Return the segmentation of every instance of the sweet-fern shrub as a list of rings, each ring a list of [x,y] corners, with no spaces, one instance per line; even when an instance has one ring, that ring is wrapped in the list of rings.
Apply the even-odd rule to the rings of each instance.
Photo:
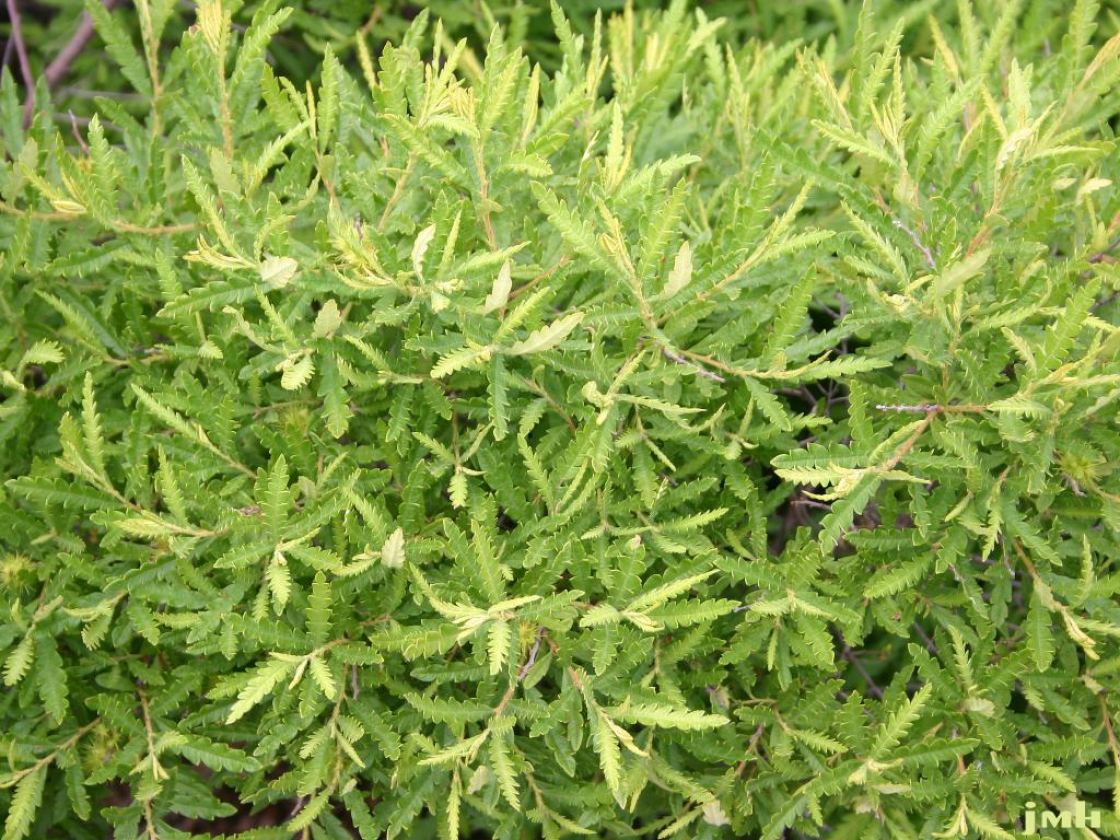
[[[829,40],[766,43],[725,37],[720,20],[683,6],[570,22],[554,7],[556,72],[533,65],[495,29],[484,51],[452,44],[425,13],[380,53],[362,30],[345,65],[327,48],[315,84],[293,84],[272,68],[268,50],[291,11],[267,1],[251,16],[209,0],[177,45],[160,41],[170,2],[95,14],[100,41],[138,96],[100,100],[88,127],[53,121],[46,85],[25,131],[21,88],[6,68],[0,86],[0,466],[1,805],[5,838],[174,838],[253,810],[282,815],[251,837],[357,837],[1013,837],[1030,808],[1092,810],[1104,836],[1117,836],[1120,511],[1116,120],[1120,105],[1120,39],[1094,2],[850,8]]]

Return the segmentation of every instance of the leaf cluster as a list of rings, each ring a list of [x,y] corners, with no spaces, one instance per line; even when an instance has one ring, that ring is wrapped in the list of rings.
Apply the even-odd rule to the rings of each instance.
[[[0,70],[0,672],[0,801],[4,838],[231,836],[236,814],[281,815],[243,837],[824,837],[1015,837],[1028,807],[1099,810],[1102,836],[1120,835],[1120,746],[1115,718],[1120,668],[1120,305],[1118,301],[1120,34],[1098,3],[829,4],[831,24],[799,28],[775,11],[758,39],[716,4],[598,12],[525,4],[508,13],[405,15],[390,4],[391,40],[375,52],[348,4],[317,23],[304,7],[205,0],[187,27],[169,2],[111,11],[90,3],[99,39],[131,96],[99,98],[88,125],[57,124],[45,85],[25,131],[21,86]],[[297,33],[322,53],[281,59]]]

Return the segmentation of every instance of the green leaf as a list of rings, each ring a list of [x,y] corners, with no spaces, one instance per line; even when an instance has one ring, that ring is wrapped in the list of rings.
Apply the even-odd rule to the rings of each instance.
[[[238,692],[236,702],[231,706],[226,722],[230,725],[240,719],[269,695],[281,681],[287,678],[293,669],[291,663],[280,659],[270,658],[261,663],[251,677]]]
[[[61,724],[66,718],[69,707],[68,694],[68,678],[63,658],[60,654],[54,638],[40,632],[35,635],[34,660],[36,664],[35,673],[39,694],[48,713],[57,724]]]
[[[47,765],[38,767],[27,774],[16,784],[15,791],[12,796],[4,828],[3,840],[21,840],[29,836],[36,813],[41,803],[47,774]]]
[[[596,714],[594,718],[594,730],[593,741],[600,760],[600,765],[607,787],[616,798],[620,796],[622,767],[621,752],[618,740],[607,719],[603,714]]]
[[[880,729],[871,750],[873,756],[882,757],[891,753],[899,744],[919,717],[923,708],[930,698],[934,687],[930,684],[925,684],[911,697],[904,697]]]
[[[512,355],[524,355],[542,352],[555,348],[583,321],[583,313],[576,312],[569,314],[550,324],[540,328],[531,333],[528,337],[511,345],[506,351]]]
[[[1026,625],[1028,645],[1037,670],[1041,673],[1046,672],[1051,666],[1055,653],[1055,648],[1050,613],[1043,605],[1037,591],[1031,597],[1026,619]]]
[[[864,593],[867,598],[873,599],[896,595],[915,586],[924,577],[932,562],[932,558],[925,556],[921,556],[914,559],[904,561],[892,567],[881,570],[867,583]]]
[[[198,735],[188,736],[186,743],[175,748],[177,752],[192,763],[204,765],[212,769],[238,773],[250,773],[261,769],[258,761],[240,750]]]
[[[691,589],[715,574],[715,570],[708,571],[677,580],[668,582],[644,593],[630,602],[628,609],[633,611],[648,610],[659,606]]]
[[[315,683],[327,698],[329,700],[333,700],[337,697],[338,691],[337,683],[327,662],[319,656],[311,656],[308,669]]]
[[[98,0],[86,0],[85,8],[109,53],[120,67],[123,75],[137,92],[146,97],[152,97],[152,91],[149,76],[143,60],[116,16],[112,15]]]
[[[490,735],[490,730],[488,729],[472,737],[457,742],[448,747],[438,751],[419,762],[423,766],[452,764],[461,759],[465,759],[474,755]]]
[[[322,571],[316,574],[312,584],[307,611],[307,629],[312,644],[317,647],[322,645],[327,641],[331,627],[332,600],[331,587]]]
[[[402,528],[398,527],[387,537],[381,549],[381,561],[388,568],[401,568],[406,560],[404,532]]]
[[[5,661],[3,677],[4,684],[9,687],[17,685],[29,671],[35,656],[34,638],[29,634],[22,639],[8,655]]]
[[[440,723],[461,723],[484,720],[493,715],[493,708],[487,705],[473,702],[466,702],[448,698],[439,698],[427,697],[414,693],[407,693],[403,696],[409,704],[428,719]]]
[[[292,592],[292,576],[287,560],[281,552],[275,551],[267,564],[265,574],[269,592],[271,594],[274,611],[279,615],[283,612]]]
[[[349,398],[341,376],[336,358],[332,353],[321,357],[322,367],[319,380],[318,395],[323,399],[327,429],[333,437],[340,438],[347,432],[352,414]]]
[[[497,675],[504,669],[508,661],[512,640],[512,628],[507,621],[496,620],[489,623],[488,636],[488,652],[489,668],[491,675]]]
[[[625,723],[632,723],[662,728],[671,728],[683,730],[699,730],[715,728],[728,724],[729,720],[723,715],[706,713],[694,710],[678,709],[668,705],[652,703],[643,703],[625,706],[611,712],[611,716],[617,721]]]
[[[441,357],[430,373],[433,379],[442,379],[460,370],[474,366],[478,363],[488,361],[493,350],[489,347],[472,347],[468,346],[448,353]]]
[[[506,736],[497,734],[489,740],[489,754],[492,769],[502,795],[511,808],[516,812],[520,811],[520,791],[518,781],[518,774],[514,766]]]

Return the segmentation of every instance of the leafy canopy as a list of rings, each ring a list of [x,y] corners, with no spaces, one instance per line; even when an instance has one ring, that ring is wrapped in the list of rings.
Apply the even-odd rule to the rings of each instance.
[[[1027,809],[1099,808],[1102,836],[1118,836],[1120,576],[1118,170],[1120,35],[1095,3],[834,4],[831,36],[753,41],[732,23],[676,2],[664,9],[569,18],[553,5],[546,66],[525,57],[522,28],[488,27],[485,48],[455,40],[426,12],[377,53],[366,28],[348,30],[345,58],[327,40],[314,82],[286,77],[274,40],[309,17],[267,0],[248,16],[235,1],[205,0],[177,45],[165,31],[174,3],[150,2],[111,12],[89,3],[100,41],[134,95],[99,98],[88,126],[55,123],[45,82],[26,131],[20,89],[7,68],[0,82],[0,543],[0,724],[2,837],[162,838],[231,832],[236,812],[279,815],[245,838],[314,837],[1014,837]]]

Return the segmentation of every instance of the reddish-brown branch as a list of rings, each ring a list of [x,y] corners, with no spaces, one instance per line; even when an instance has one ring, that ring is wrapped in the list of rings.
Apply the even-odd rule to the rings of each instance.
[[[43,71],[43,76],[49,88],[53,88],[64,78],[70,67],[96,32],[93,21],[88,12],[83,12],[79,23],[70,39]],[[9,47],[14,46],[23,80],[27,90],[27,96],[25,101],[23,122],[26,129],[30,124],[35,106],[35,83],[23,38],[21,21],[17,0],[5,0],[11,27],[11,37]],[[101,0],[105,9],[110,10],[119,4],[120,0]]]
[[[88,12],[83,12],[78,26],[68,42],[44,70],[43,76],[50,88],[54,88],[66,74],[72,64],[80,54],[94,34],[94,24]],[[120,0],[103,0],[103,5],[106,10],[110,10],[118,4]]]
[[[30,66],[23,37],[20,13],[16,0],[6,0],[11,29],[11,38],[14,46],[23,80],[27,90],[27,97],[25,102],[23,123],[25,129],[30,123],[35,103],[35,81]]]

